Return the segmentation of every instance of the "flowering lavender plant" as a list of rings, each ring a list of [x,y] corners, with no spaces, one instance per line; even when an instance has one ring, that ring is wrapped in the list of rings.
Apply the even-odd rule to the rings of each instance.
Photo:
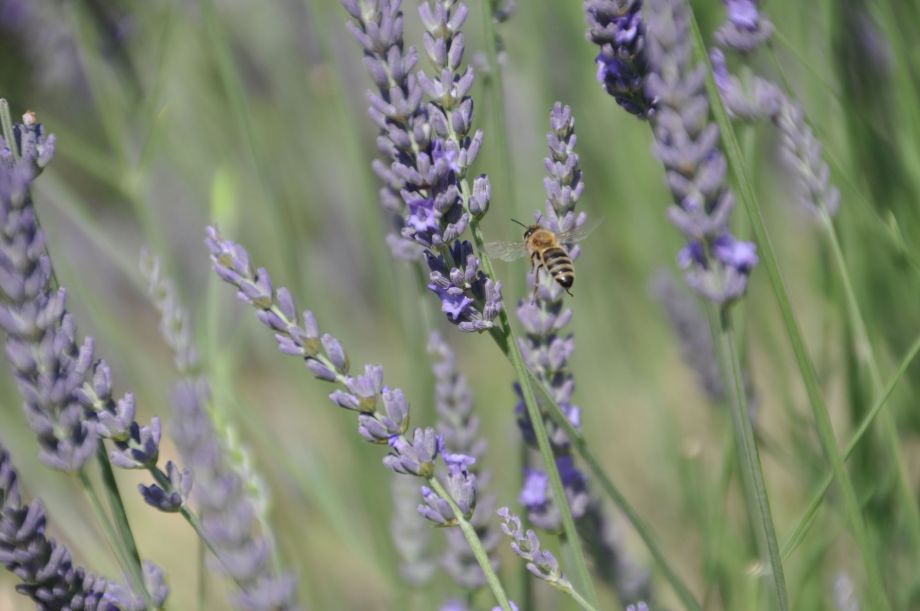
[[[716,37],[720,44],[742,53],[750,53],[768,41],[773,33],[772,23],[762,15],[759,9],[759,0],[723,0],[727,10],[727,19],[717,32]]]
[[[378,146],[385,158],[374,163],[374,168],[385,184],[380,194],[384,207],[392,212],[401,235],[387,238],[398,257],[411,259],[421,249],[429,270],[428,288],[438,295],[447,318],[465,332],[489,330],[502,307],[501,284],[484,273],[471,243],[461,238],[472,219],[480,219],[488,209],[491,191],[487,176],[476,177],[471,188],[466,177],[482,146],[482,131],[472,133],[473,103],[469,93],[474,81],[473,67],[462,68],[465,46],[461,29],[469,12],[464,3],[455,1],[423,3],[419,12],[425,29],[424,46],[435,74],[413,73],[418,58],[414,46],[404,52],[403,19],[399,0],[342,0],[345,8],[353,19],[347,25],[364,50],[364,63],[378,91],[369,93],[370,115],[379,128]]]
[[[676,203],[668,212],[672,222],[685,234],[689,243],[680,253],[678,259],[692,288],[706,298],[718,304],[728,305],[745,294],[749,275],[758,262],[755,244],[734,238],[727,223],[735,202],[733,195],[725,183],[727,164],[718,146],[719,128],[709,121],[705,89],[705,67],[691,65],[691,46],[687,10],[683,3],[666,0],[653,0],[650,4],[649,55],[652,72],[647,82],[648,91],[660,101],[654,118],[655,152],[666,168],[668,185]]]

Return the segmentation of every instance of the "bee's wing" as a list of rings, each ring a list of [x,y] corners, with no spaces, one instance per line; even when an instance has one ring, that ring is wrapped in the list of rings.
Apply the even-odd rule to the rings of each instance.
[[[523,241],[507,242],[498,241],[496,242],[489,242],[484,245],[484,250],[490,257],[504,261],[512,261],[523,257],[527,252]]]
[[[558,234],[559,241],[568,244],[574,244],[583,240],[601,224],[602,220],[601,218],[596,218],[587,222],[582,226],[569,231]]]

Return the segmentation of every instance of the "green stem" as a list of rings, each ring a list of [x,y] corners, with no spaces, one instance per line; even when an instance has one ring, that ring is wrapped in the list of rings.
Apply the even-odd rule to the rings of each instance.
[[[152,599],[146,588],[143,575],[143,567],[124,504],[118,488],[110,460],[106,452],[105,445],[100,442],[97,448],[97,461],[100,467],[103,485],[109,504],[119,539],[123,547],[129,576],[134,583],[135,592],[142,595],[149,605],[153,607]]]
[[[503,587],[491,564],[490,560],[475,529],[469,521],[463,517],[462,512],[454,500],[435,475],[426,480],[433,490],[450,505],[459,526],[470,547],[472,552],[485,576],[487,582],[498,603],[503,611],[511,611],[511,607]]]
[[[204,611],[207,606],[207,572],[205,567],[207,546],[203,540],[199,539],[197,547],[198,548],[197,567],[198,574],[197,601],[197,607],[199,611]]]
[[[511,327],[509,317],[503,308],[499,316],[499,331],[506,339],[507,353],[515,370],[516,376],[520,383],[525,405],[533,428],[539,450],[551,483],[555,503],[560,512],[565,537],[573,552],[576,575],[580,585],[590,600],[595,601],[596,597],[585,558],[583,548],[565,492],[545,426],[542,412],[537,404],[530,373],[525,364],[516,338]],[[490,259],[484,250],[482,233],[477,220],[473,220],[470,224],[477,252],[480,258],[483,269],[490,278],[497,278]]]
[[[691,9],[690,23],[694,44],[701,59],[706,67],[706,85],[712,110],[723,140],[728,161],[739,188],[739,197],[751,220],[753,231],[760,249],[761,260],[768,276],[790,340],[813,414],[820,442],[841,489],[847,516],[865,565],[873,608],[882,611],[890,609],[867,529],[862,516],[851,479],[845,468],[842,456],[835,438],[829,414],[820,389],[814,365],[808,354],[803,337],[793,310],[772,243],[754,191],[746,172],[740,147],[716,85],[704,42],[694,15]]]
[[[883,392],[883,383],[876,355],[868,334],[864,318],[856,298],[848,268],[832,219],[825,210],[821,212],[821,222],[826,238],[830,244],[833,258],[841,278],[850,321],[855,335],[857,361],[868,371],[872,396],[878,397]],[[896,480],[907,522],[913,548],[920,553],[920,511],[915,500],[894,419],[889,409],[879,415],[884,447],[888,449],[895,467]]]
[[[768,557],[773,588],[778,608],[782,611],[789,610],[788,593],[773,520],[758,450],[749,414],[745,390],[742,378],[730,312],[726,307],[717,312],[715,305],[710,305],[713,317],[718,316],[717,351],[730,399],[729,403],[731,410],[736,446],[741,465],[743,487],[753,527],[756,529],[761,558]]]
[[[570,587],[562,590],[567,594],[583,609],[586,611],[597,611],[595,606],[594,606],[588,601],[576,590],[570,586]]]
[[[920,352],[920,336],[918,336],[899,365],[894,375],[874,404],[864,417],[845,448],[844,458],[848,459],[870,427],[875,418],[882,410],[899,382],[909,367]],[[783,559],[788,559],[801,542],[814,521],[818,509],[834,479],[834,472],[826,475],[791,533],[786,539],[782,547],[782,553]]]
[[[123,571],[127,574],[129,573],[129,563],[124,549],[118,536],[115,532],[98,495],[94,489],[85,470],[81,469],[77,474],[82,490],[88,501],[95,515],[98,522],[102,527],[105,532],[110,548],[114,553]]]

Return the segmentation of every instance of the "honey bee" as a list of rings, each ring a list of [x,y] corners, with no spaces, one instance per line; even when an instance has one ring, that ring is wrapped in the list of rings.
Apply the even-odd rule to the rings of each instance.
[[[538,223],[527,225],[515,219],[511,220],[525,228],[522,241],[510,242],[492,242],[485,245],[485,251],[491,257],[505,261],[512,261],[529,254],[532,271],[536,271],[538,281],[541,268],[571,296],[571,291],[575,278],[574,266],[568,248],[582,240],[597,227],[598,222],[587,224],[573,230],[557,234]],[[535,297],[538,285],[535,285],[534,292]]]

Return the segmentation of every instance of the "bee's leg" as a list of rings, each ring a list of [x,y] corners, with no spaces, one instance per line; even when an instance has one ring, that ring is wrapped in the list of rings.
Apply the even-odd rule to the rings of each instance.
[[[536,302],[537,292],[539,288],[540,272],[543,266],[535,266],[534,271],[534,287],[531,302],[532,304]]]

